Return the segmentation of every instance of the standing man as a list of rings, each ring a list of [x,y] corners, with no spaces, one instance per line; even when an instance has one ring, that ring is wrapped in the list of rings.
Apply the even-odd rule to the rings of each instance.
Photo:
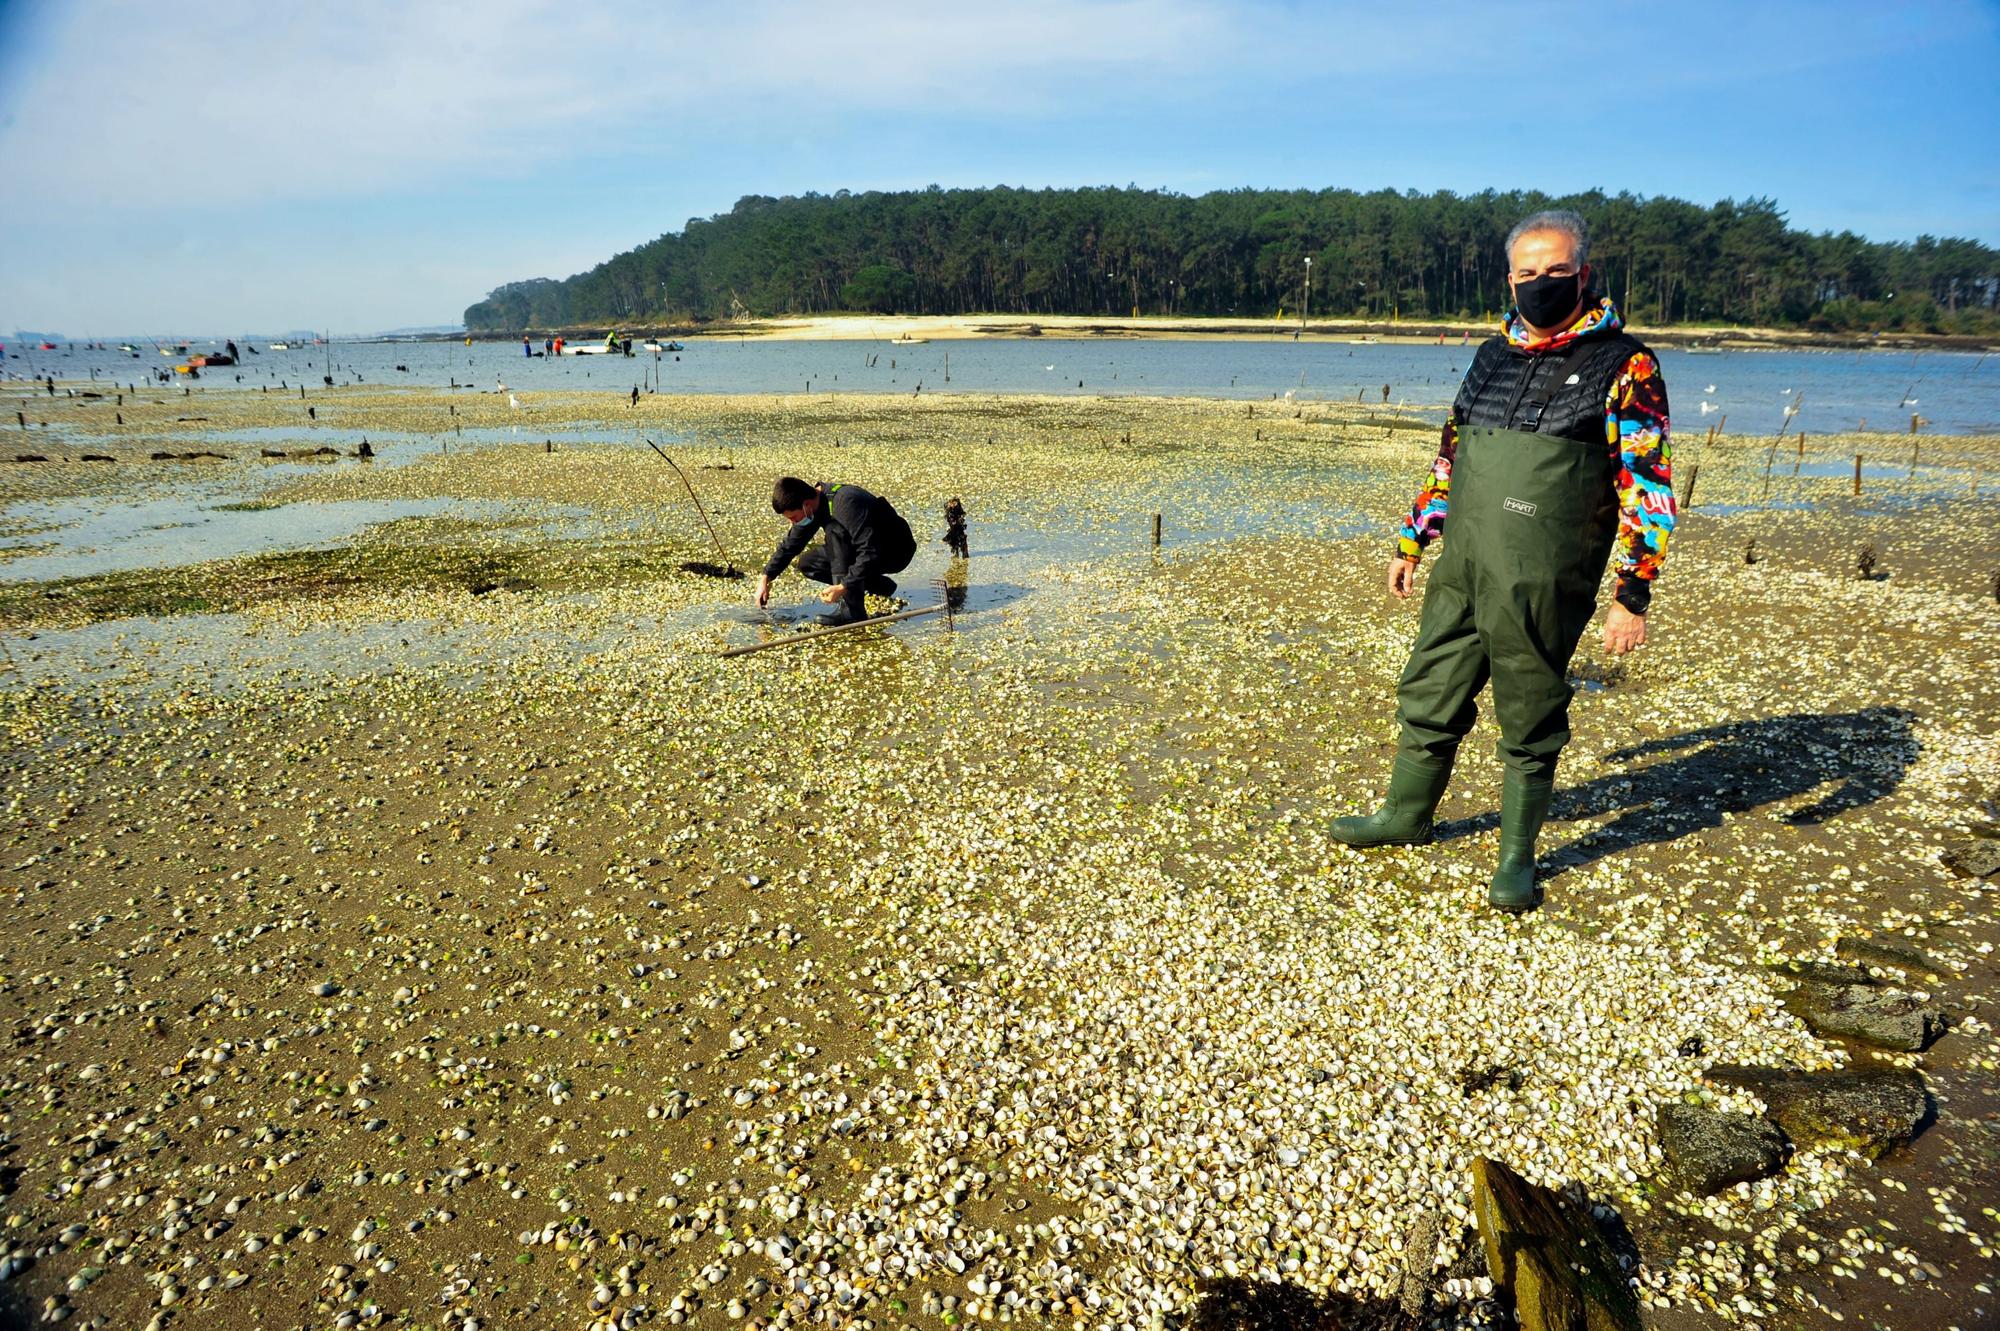
[[[1426,588],[1418,637],[1398,687],[1401,738],[1385,803],[1372,814],[1334,820],[1329,835],[1353,847],[1427,843],[1459,744],[1476,720],[1475,699],[1490,678],[1504,769],[1499,861],[1488,889],[1491,906],[1516,913],[1535,906],[1535,840],[1549,810],[1558,756],[1569,737],[1567,666],[1593,613],[1605,564],[1616,552],[1616,587],[1602,634],[1606,652],[1621,656],[1645,643],[1650,597],[1676,517],[1668,457],[1668,402],[1658,363],[1642,343],[1625,333],[1613,302],[1592,292],[1585,219],[1567,210],[1536,212],[1516,225],[1506,241],[1515,306],[1476,356],[1452,407],[1430,477],[1402,528],[1388,571],[1388,590],[1399,599],[1411,595],[1422,553],[1449,529],[1450,535]]]
[[[813,485],[787,475],[773,484],[772,509],[792,524],[758,579],[754,600],[760,608],[768,603],[772,580],[796,559],[798,571],[810,580],[829,584],[819,599],[841,608],[821,618],[829,626],[866,619],[864,593],[892,596],[898,585],[889,575],[907,569],[917,550],[910,526],[885,499],[853,484]],[[825,542],[808,552],[805,547],[824,529]]]

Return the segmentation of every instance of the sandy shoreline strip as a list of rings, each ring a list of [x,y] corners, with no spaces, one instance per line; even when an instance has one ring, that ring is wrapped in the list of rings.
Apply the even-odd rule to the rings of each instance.
[[[1426,321],[1311,320],[1302,327],[1299,319],[1142,316],[1135,318],[1107,316],[987,314],[906,316],[845,314],[773,318],[672,326],[674,337],[737,337],[787,341],[874,341],[888,344],[1004,338],[1261,341],[1304,340],[1414,345],[1481,341],[1496,329],[1493,319]],[[1641,322],[1630,325],[1634,333],[1661,347],[1699,346],[1730,349],[1859,348],[2000,351],[1990,339],[1900,334],[1871,337],[1790,330],[1682,325],[1656,329]],[[587,325],[575,330],[579,339],[588,331],[601,338],[603,325]],[[483,333],[476,337],[520,336]]]

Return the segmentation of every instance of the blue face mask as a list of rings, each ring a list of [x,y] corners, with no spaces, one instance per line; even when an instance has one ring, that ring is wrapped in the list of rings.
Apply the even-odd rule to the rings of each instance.
[[[1514,290],[1517,308],[1524,319],[1534,327],[1545,329],[1556,328],[1564,324],[1579,305],[1582,294],[1583,274],[1545,275],[1517,284]]]

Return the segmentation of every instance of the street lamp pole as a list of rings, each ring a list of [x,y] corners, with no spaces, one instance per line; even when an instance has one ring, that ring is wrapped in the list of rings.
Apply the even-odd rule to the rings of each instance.
[[[1305,287],[1304,300],[1302,304],[1300,325],[1301,331],[1305,329],[1309,311],[1311,284],[1311,270],[1312,258],[1308,254],[1305,258]]]

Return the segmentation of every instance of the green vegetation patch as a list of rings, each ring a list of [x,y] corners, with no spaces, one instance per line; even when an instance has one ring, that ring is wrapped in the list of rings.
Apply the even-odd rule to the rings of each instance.
[[[638,584],[678,574],[677,564],[690,557],[690,547],[642,539],[587,538],[530,543],[499,543],[476,524],[452,520],[410,519],[373,529],[366,540],[342,547],[272,553],[170,569],[136,569],[50,581],[0,585],[0,628],[67,627],[121,618],[237,611],[261,604],[290,600],[323,601],[375,591],[405,590],[460,591],[477,596],[536,591],[570,591]]]

